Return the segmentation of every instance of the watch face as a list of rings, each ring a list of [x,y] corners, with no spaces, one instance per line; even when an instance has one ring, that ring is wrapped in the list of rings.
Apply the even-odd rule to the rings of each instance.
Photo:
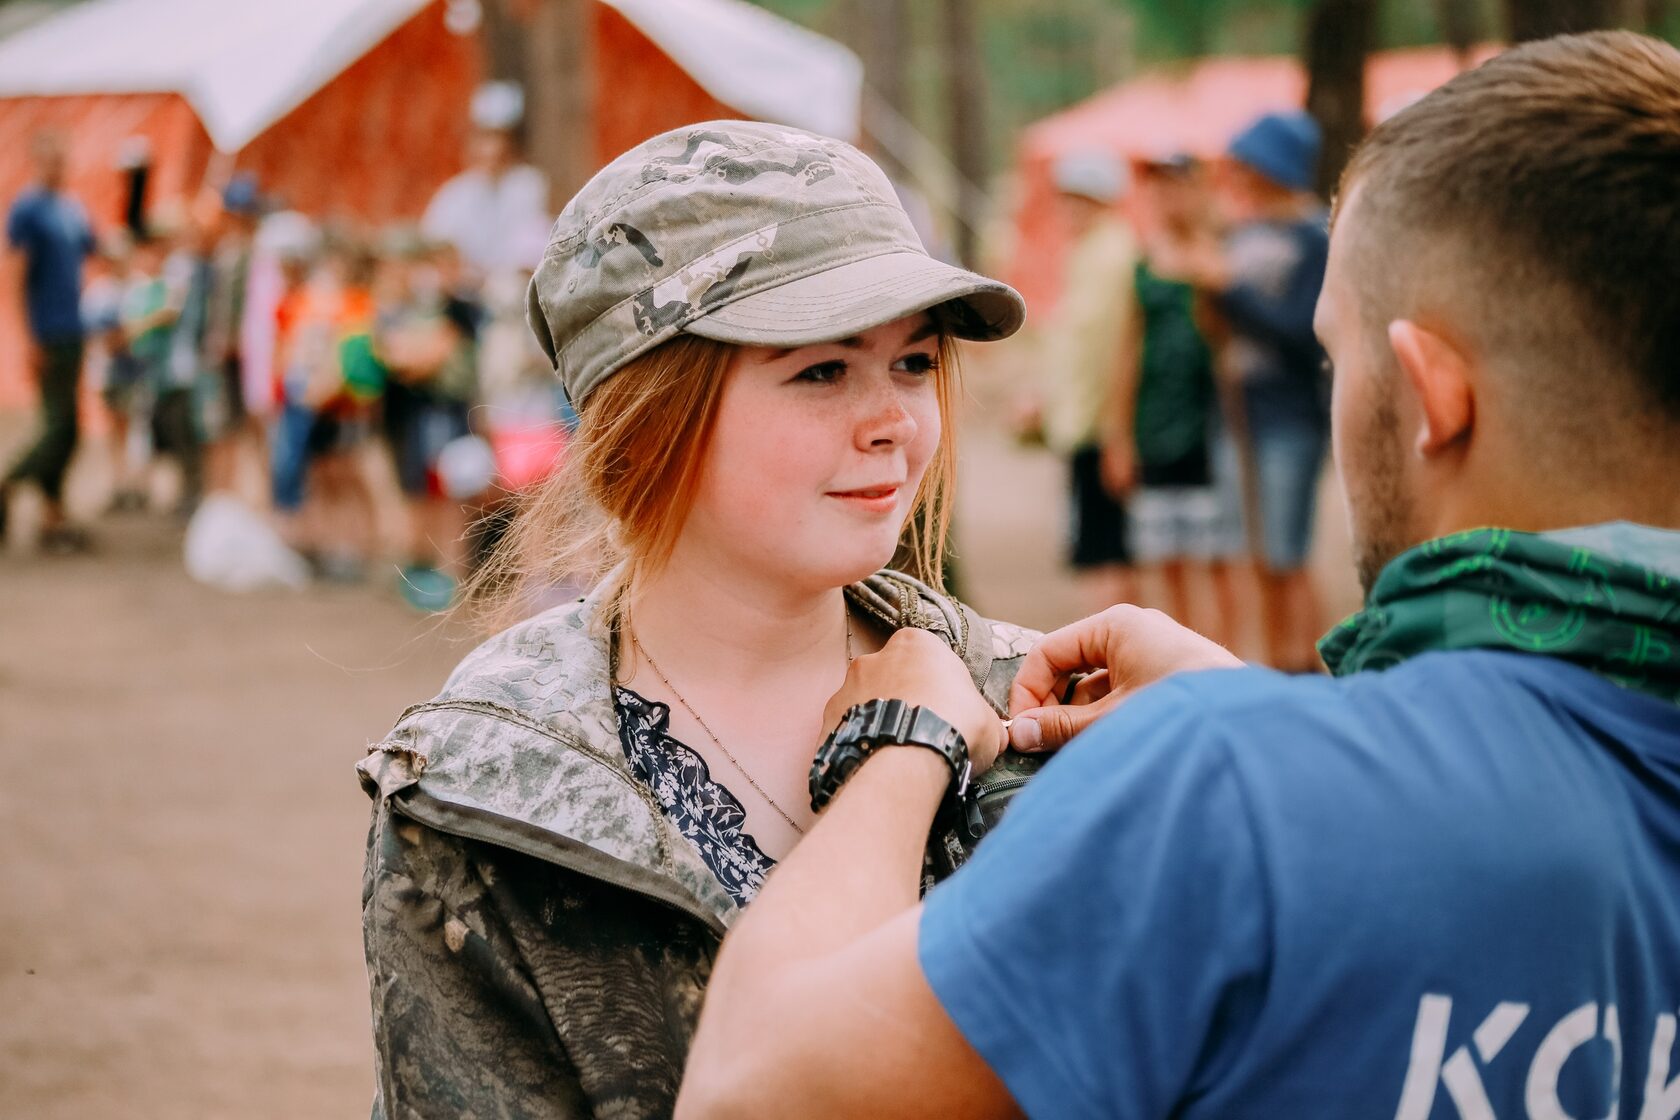
[[[934,712],[893,699],[876,699],[851,707],[818,751],[812,767],[809,784],[813,811],[821,811],[875,747],[885,745],[917,745],[937,751],[949,765],[958,794],[966,787],[969,762],[961,733]]]

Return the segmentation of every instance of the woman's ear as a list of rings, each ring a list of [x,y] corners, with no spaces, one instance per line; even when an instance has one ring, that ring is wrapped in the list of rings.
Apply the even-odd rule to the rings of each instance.
[[[1431,457],[1467,438],[1474,424],[1474,381],[1469,360],[1459,347],[1443,336],[1410,320],[1395,320],[1388,325],[1388,336],[1391,347],[1412,394],[1417,402],[1421,422],[1413,446],[1423,457]]]

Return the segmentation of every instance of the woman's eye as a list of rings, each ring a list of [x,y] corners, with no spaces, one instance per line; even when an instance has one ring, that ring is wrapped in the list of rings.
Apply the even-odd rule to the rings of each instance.
[[[805,381],[823,384],[831,383],[839,379],[846,372],[846,362],[837,360],[817,364],[806,368],[796,375],[795,380]]]
[[[934,354],[925,352],[917,352],[902,357],[894,364],[893,369],[900,372],[906,372],[918,375],[927,375],[938,369],[938,360]]]

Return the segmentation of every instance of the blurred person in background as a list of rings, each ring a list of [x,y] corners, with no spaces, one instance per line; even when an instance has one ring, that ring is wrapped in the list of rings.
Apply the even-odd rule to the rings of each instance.
[[[550,185],[543,173],[523,159],[519,137],[526,103],[519,85],[502,81],[485,83],[475,91],[468,109],[472,128],[467,150],[467,168],[440,186],[421,220],[421,231],[428,243],[453,245],[458,257],[454,293],[479,305],[483,312],[475,334],[479,400],[486,405],[479,426],[487,433],[552,424],[568,411],[563,397],[557,394],[551,371],[527,324],[526,293],[530,277],[541,259],[554,216],[549,197]]]
[[[82,367],[84,341],[81,310],[83,264],[97,244],[83,204],[65,192],[67,150],[65,137],[49,132],[36,135],[31,146],[38,179],[13,202],[6,220],[6,240],[27,322],[27,361],[39,391],[41,430],[34,444],[8,469],[0,483],[0,542],[4,541],[11,494],[18,482],[32,482],[40,488],[45,504],[40,543],[48,551],[77,551],[87,548],[86,535],[66,521],[63,499],[64,480],[79,437],[78,389]]]
[[[182,431],[190,424],[193,381],[190,369],[183,381],[176,368],[175,330],[191,284],[191,259],[174,252],[174,227],[167,218],[143,224],[135,236],[134,264],[121,309],[122,332],[139,380],[129,400],[129,425],[140,424],[145,449],[136,462],[129,447],[118,448],[129,469],[118,476],[118,489],[112,505],[117,509],[143,509],[148,501],[151,468],[159,453],[180,456]]]
[[[466,514],[461,504],[446,493],[437,467],[446,446],[471,433],[471,410],[477,393],[476,342],[481,311],[461,290],[457,281],[458,257],[452,244],[426,245],[410,231],[399,231],[388,246],[377,308],[376,353],[390,373],[384,400],[384,419],[409,517],[409,553],[399,586],[412,605],[433,608],[447,606],[466,573]]]
[[[1257,551],[1265,656],[1271,665],[1289,671],[1313,671],[1321,666],[1314,645],[1327,620],[1306,564],[1311,551],[1318,488],[1329,443],[1328,389],[1323,352],[1312,330],[1312,315],[1323,282],[1328,246],[1328,212],[1312,190],[1320,148],[1320,129],[1310,116],[1299,111],[1264,115],[1234,138],[1217,170],[1216,185],[1227,229],[1223,241],[1204,236],[1190,241],[1184,270],[1220,313],[1225,341],[1218,358],[1240,391],[1229,397],[1242,413],[1227,426],[1242,444],[1226,443],[1218,454],[1241,459],[1252,501],[1236,499],[1235,471],[1225,470],[1227,506],[1241,504]]]
[[[259,452],[257,460],[264,477],[265,491],[271,499],[275,484],[272,473],[279,454],[272,441],[281,433],[283,413],[283,377],[278,363],[280,356],[281,305],[301,275],[307,275],[314,254],[319,252],[319,232],[311,219],[301,213],[280,208],[277,201],[269,200],[253,234],[244,296],[245,306],[237,330],[242,369],[242,402],[249,419],[250,432]]]
[[[277,397],[282,405],[272,438],[272,497],[282,535],[292,547],[305,555],[323,578],[337,583],[363,580],[375,543],[375,509],[359,455],[371,433],[372,410],[383,390],[384,372],[372,347],[374,258],[365,248],[345,240],[325,242],[309,221],[298,214],[271,238],[285,277],[286,290],[277,309]]]
[[[302,325],[303,402],[311,415],[306,445],[306,491],[316,507],[315,563],[322,577],[335,582],[361,582],[376,548],[376,512],[363,454],[373,433],[373,421],[388,375],[374,348],[375,306],[373,291],[377,258],[367,247],[351,239],[329,244]]]
[[[491,81],[475,91],[470,108],[472,128],[467,151],[467,168],[440,186],[421,219],[421,232],[428,241],[453,243],[474,279],[480,283],[498,274],[534,271],[546,244],[548,229],[553,217],[548,200],[549,184],[542,172],[522,159],[517,134],[524,112],[524,96],[517,84]]]
[[[135,474],[135,465],[130,446],[133,419],[144,392],[144,369],[132,354],[123,327],[125,301],[136,276],[134,239],[126,227],[118,227],[101,238],[97,272],[91,276],[83,297],[83,316],[88,344],[87,367],[105,405],[110,425],[109,439],[111,491],[107,512],[124,512],[144,507],[144,503]]]
[[[1232,567],[1220,534],[1221,503],[1213,484],[1210,447],[1217,406],[1212,355],[1199,325],[1199,295],[1187,278],[1189,267],[1185,246],[1205,222],[1210,201],[1200,167],[1186,155],[1137,163],[1135,178],[1141,240],[1131,286],[1132,300],[1118,328],[1123,344],[1120,385],[1112,396],[1103,443],[1103,477],[1110,492],[1128,494],[1132,550],[1141,575],[1159,577],[1166,611],[1185,624],[1192,622],[1191,576],[1204,574],[1212,584],[1215,615],[1208,635],[1227,647],[1234,640],[1238,607]]]
[[[311,282],[321,250],[321,233],[310,219],[298,212],[283,212],[272,217],[262,230],[266,259],[272,263],[275,280],[271,400],[275,403],[269,436],[271,505],[281,534],[289,545],[301,552],[309,552],[311,536],[304,507],[309,435],[314,416],[305,400],[309,363],[324,360],[318,351],[325,348],[305,333],[304,327],[312,299]]]
[[[1080,582],[1089,610],[1136,598],[1132,548],[1123,488],[1109,486],[1103,475],[1104,418],[1112,415],[1114,395],[1122,382],[1123,366],[1136,342],[1123,334],[1133,297],[1136,240],[1116,207],[1127,190],[1127,169],[1121,160],[1109,152],[1081,151],[1060,157],[1053,169],[1058,205],[1072,242],[1060,298],[1042,334],[1040,420],[1045,443],[1068,463],[1068,559]]]
[[[209,490],[227,492],[236,489],[242,453],[260,438],[251,410],[247,408],[244,323],[247,311],[255,235],[262,212],[262,199],[253,176],[234,175],[221,190],[217,237],[211,261],[213,272],[210,302],[204,336],[204,362],[209,390],[202,416],[206,440],[206,477]]]
[[[206,378],[205,345],[214,280],[213,255],[215,240],[214,219],[206,215],[188,216],[164,265],[165,284],[173,319],[169,324],[166,376],[158,386],[154,400],[152,423],[156,450],[176,460],[182,475],[176,510],[177,516],[191,515],[202,496],[204,485],[204,429],[201,409]]]

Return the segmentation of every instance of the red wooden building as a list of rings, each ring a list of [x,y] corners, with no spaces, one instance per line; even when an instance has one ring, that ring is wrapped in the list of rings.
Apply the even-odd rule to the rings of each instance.
[[[308,214],[378,223],[417,218],[439,185],[462,167],[471,93],[483,76],[483,51],[471,19],[461,21],[461,0],[89,0],[0,41],[0,209],[30,181],[29,140],[40,129],[59,129],[70,139],[69,186],[101,229],[120,224],[126,189],[118,154],[135,137],[145,137],[153,165],[147,197],[153,207],[184,203],[197,194],[214,152],[225,153],[239,170],[255,173],[263,191]],[[596,0],[587,11],[593,90],[592,148],[597,164],[658,131],[720,116],[765,118],[854,139],[860,103],[861,64],[847,49],[739,0]],[[0,293],[0,407],[20,407],[33,399],[22,362],[22,326],[16,293]]]

